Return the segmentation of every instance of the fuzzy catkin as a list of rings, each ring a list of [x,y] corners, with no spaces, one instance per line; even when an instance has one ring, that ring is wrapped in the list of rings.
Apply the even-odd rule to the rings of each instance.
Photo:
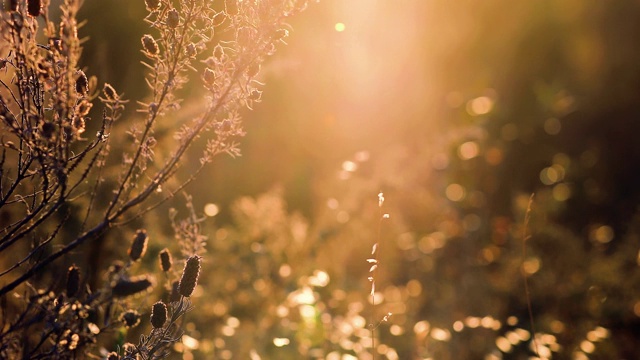
[[[151,316],[150,320],[153,327],[157,329],[163,327],[166,321],[168,316],[167,311],[167,307],[163,302],[159,301],[153,305],[152,310]]]
[[[188,258],[184,268],[182,276],[179,285],[179,294],[185,297],[190,297],[194,290],[198,280],[200,269],[200,256],[195,255]]]
[[[168,249],[164,248],[159,254],[160,266],[162,270],[162,271],[166,272],[170,270],[172,266],[172,258],[170,253]]]
[[[129,250],[129,256],[132,261],[136,261],[143,257],[146,251],[148,239],[147,233],[145,229],[141,229],[136,232],[132,244]]]

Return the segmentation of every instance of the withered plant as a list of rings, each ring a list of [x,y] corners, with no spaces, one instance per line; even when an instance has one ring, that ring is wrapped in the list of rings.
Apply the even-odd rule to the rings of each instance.
[[[123,119],[128,101],[121,90],[91,76],[92,69],[79,68],[82,50],[81,23],[77,16],[83,0],[62,0],[59,19],[53,19],[49,0],[6,0],[0,20],[0,267],[0,358],[73,358],[93,355],[110,358],[163,358],[182,334],[179,320],[190,308],[188,297],[195,288],[203,249],[195,216],[175,227],[183,250],[184,274],[176,273],[169,253],[163,253],[158,271],[166,272],[167,288],[175,293],[151,307],[146,296],[155,285],[151,276],[129,276],[137,261],[145,255],[149,235],[142,229],[131,236],[128,260],[105,269],[104,284],[91,289],[86,278],[87,269],[69,266],[65,281],[50,275],[73,253],[97,241],[119,241],[111,238],[115,228],[126,234],[128,223],[144,221],[144,215],[185,188],[217,154],[239,155],[238,138],[244,134],[239,110],[260,101],[262,84],[256,80],[261,65],[289,35],[286,19],[307,7],[307,0],[231,0],[221,1],[183,0],[145,0],[149,33],[140,38],[150,95],[136,103],[138,114]],[[176,121],[183,101],[178,92],[187,82],[202,82],[205,97],[201,111],[181,125]],[[136,309],[151,315],[141,320],[152,325],[149,335],[142,335],[138,344],[125,344],[112,349],[104,349],[115,328],[137,326],[141,316]],[[200,153],[198,168],[178,180],[179,171],[187,156]],[[112,132],[127,126],[126,141],[114,141]],[[155,145],[162,141],[172,145],[161,149]],[[198,138],[207,138],[201,148]]]

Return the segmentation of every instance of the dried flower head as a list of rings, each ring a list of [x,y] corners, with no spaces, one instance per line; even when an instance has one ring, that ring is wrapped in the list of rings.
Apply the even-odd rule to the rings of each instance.
[[[141,39],[143,47],[145,51],[150,57],[154,57],[159,53],[159,49],[157,44],[155,40],[151,35],[145,34]]]
[[[200,269],[200,256],[195,255],[188,258],[184,268],[182,276],[179,285],[179,292],[182,296],[186,297],[190,297],[194,290],[198,280]]]
[[[153,327],[157,329],[158,328],[162,328],[166,321],[168,316],[167,307],[163,302],[159,301],[154,304],[152,308],[151,316],[150,320]]]
[[[66,292],[68,297],[72,297],[76,295],[79,289],[80,285],[80,276],[79,269],[73,264],[68,270],[67,275]]]
[[[28,0],[28,14],[34,17],[36,17],[40,15],[41,7],[41,0]]]
[[[121,279],[115,283],[112,287],[112,294],[116,297],[125,297],[137,294],[141,292],[145,291],[152,286],[151,281],[145,277],[127,280],[125,279]]]
[[[179,24],[180,16],[177,10],[175,9],[171,9],[168,13],[166,22],[167,26],[173,29],[175,29]]]
[[[143,229],[139,229],[134,236],[131,246],[129,250],[129,256],[132,261],[136,261],[143,257],[146,251],[148,239],[147,232]]]
[[[77,74],[77,78],[75,84],[75,88],[77,93],[82,95],[86,95],[87,94],[89,90],[88,85],[88,81],[87,77],[83,71],[78,69]]]
[[[172,266],[172,259],[171,254],[168,249],[164,248],[159,254],[160,266],[162,270],[162,271],[166,272],[170,270]]]
[[[137,311],[133,310],[127,310],[120,315],[120,319],[124,324],[126,328],[131,328],[137,326],[140,322],[140,315]]]

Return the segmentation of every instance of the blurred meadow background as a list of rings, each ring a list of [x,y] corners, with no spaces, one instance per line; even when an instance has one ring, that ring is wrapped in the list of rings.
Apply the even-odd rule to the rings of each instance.
[[[186,190],[207,242],[201,279],[192,300],[195,309],[187,315],[183,340],[174,347],[177,359],[372,359],[370,324],[376,324],[375,359],[635,359],[640,357],[640,212],[640,148],[637,137],[640,131],[640,1],[439,1],[321,0],[290,21],[292,29],[284,47],[263,66],[259,81],[266,83],[261,102],[243,114],[246,135],[241,141],[242,157],[220,157]],[[88,37],[82,61],[88,72],[108,81],[134,100],[146,94],[138,40],[146,31],[144,1],[86,1],[79,17],[88,20],[79,33]],[[163,248],[177,249],[168,214],[190,215],[181,194],[143,220],[156,252]],[[118,241],[105,241],[98,259],[75,253],[74,263],[102,269],[125,251]],[[200,105],[201,84],[192,84],[175,122],[184,122]],[[374,307],[371,303],[368,259],[374,242],[379,246]],[[145,267],[157,266],[155,257],[148,257]],[[181,169],[197,168],[197,157]],[[377,205],[380,191],[385,195],[382,208]],[[135,329],[122,336],[136,339]]]

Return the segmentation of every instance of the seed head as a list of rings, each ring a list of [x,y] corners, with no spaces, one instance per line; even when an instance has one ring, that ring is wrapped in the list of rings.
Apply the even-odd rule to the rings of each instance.
[[[145,2],[147,9],[152,10],[154,10],[158,8],[159,6],[159,0],[145,0]]]
[[[162,271],[166,272],[170,270],[172,266],[172,259],[171,254],[167,248],[164,248],[159,254],[160,266],[162,270]]]
[[[167,310],[167,306],[163,302],[159,301],[153,305],[152,310],[151,316],[150,320],[153,327],[157,329],[158,328],[162,328],[166,321],[168,316]]]
[[[87,94],[89,90],[88,85],[88,80],[85,74],[82,70],[78,70],[77,73],[78,76],[76,80],[75,85],[76,92],[80,94],[81,95],[85,95]]]
[[[200,256],[195,255],[188,258],[184,268],[182,276],[179,285],[179,292],[182,296],[186,297],[190,297],[197,284],[199,274],[200,270]]]
[[[125,279],[121,279],[115,283],[112,287],[112,292],[115,297],[125,297],[129,296],[134,295],[147,290],[152,284],[150,280],[145,277],[127,280]]]
[[[66,292],[68,297],[72,297],[76,295],[79,289],[80,280],[80,276],[79,269],[74,265],[68,268],[67,277]]]
[[[168,13],[166,22],[167,26],[173,29],[175,29],[179,24],[180,16],[177,10],[175,9],[171,9]]]
[[[116,100],[118,97],[117,93],[113,87],[110,84],[106,83],[104,85],[103,91],[108,100]]]
[[[151,35],[145,34],[141,39],[143,47],[145,51],[150,57],[154,57],[159,53],[159,49],[157,44],[153,37]]]
[[[132,261],[136,261],[143,257],[146,251],[148,239],[147,232],[143,229],[139,229],[134,236],[132,244],[129,250],[129,256]]]
[[[34,17],[36,17],[40,15],[41,5],[41,0],[28,0],[28,14]]]
[[[126,328],[130,328],[134,327],[138,325],[140,321],[140,316],[138,312],[134,310],[127,310],[121,314],[120,319],[124,324]]]
[[[119,360],[119,355],[115,352],[111,352],[107,355],[106,360]]]

